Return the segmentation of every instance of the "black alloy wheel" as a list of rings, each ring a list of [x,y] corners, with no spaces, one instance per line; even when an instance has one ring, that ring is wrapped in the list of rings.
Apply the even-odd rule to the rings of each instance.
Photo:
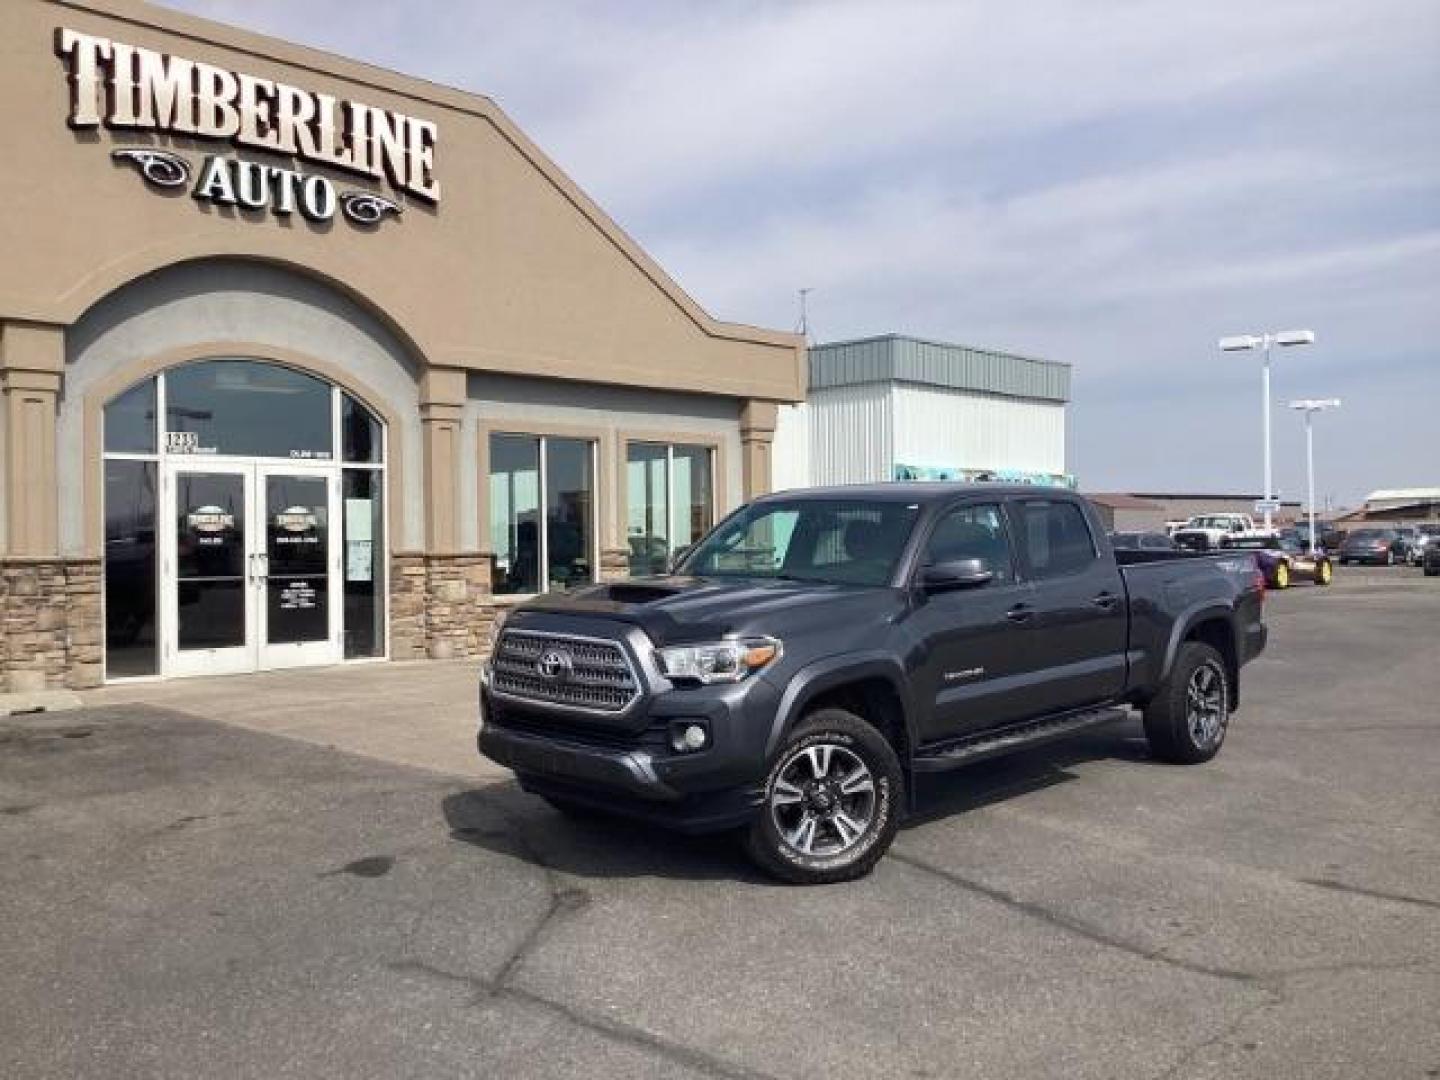
[[[765,781],[764,802],[745,839],[749,856],[767,873],[792,883],[819,884],[851,880],[868,874],[892,843],[898,825],[904,782],[899,760],[885,736],[862,718],[844,709],[819,709],[796,726],[779,750]]]
[[[1180,764],[1198,764],[1212,759],[1220,750],[1228,730],[1230,701],[1229,678],[1224,659],[1216,649],[1202,642],[1190,641],[1182,645],[1171,673],[1162,689],[1147,706],[1143,715],[1144,730],[1154,756],[1160,760]]]

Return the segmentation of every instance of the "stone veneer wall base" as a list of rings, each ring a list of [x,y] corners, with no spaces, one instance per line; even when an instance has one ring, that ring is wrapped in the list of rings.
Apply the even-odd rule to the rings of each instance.
[[[397,553],[391,558],[392,571],[390,629],[392,659],[481,659],[487,649],[494,608],[491,592],[491,556],[475,553],[443,554]]]
[[[100,559],[0,556],[0,693],[32,693],[58,689],[81,689],[99,686],[103,680],[102,572]],[[408,553],[391,558],[391,654],[394,659],[481,659],[487,648],[494,607],[490,591],[490,556],[479,554],[428,555]]]
[[[79,689],[100,685],[103,677],[103,644],[101,568],[100,559],[78,558],[0,556],[0,692],[25,693],[64,688]]]

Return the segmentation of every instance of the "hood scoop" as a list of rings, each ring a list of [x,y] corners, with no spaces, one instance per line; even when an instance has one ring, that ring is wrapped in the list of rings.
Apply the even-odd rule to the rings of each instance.
[[[670,598],[686,591],[683,587],[673,586],[650,582],[640,583],[618,582],[604,586],[603,597],[613,602],[623,604],[645,604]]]

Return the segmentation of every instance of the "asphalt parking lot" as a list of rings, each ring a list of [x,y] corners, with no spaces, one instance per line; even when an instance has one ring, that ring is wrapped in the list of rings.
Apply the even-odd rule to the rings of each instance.
[[[1219,760],[1184,769],[1150,762],[1134,723],[929,782],[922,812],[869,880],[824,888],[784,888],[757,877],[726,839],[688,840],[616,823],[571,823],[502,780],[479,783],[150,708],[116,706],[0,723],[0,1071],[6,1077],[234,1076],[741,1077],[1440,1077],[1440,581],[1403,568],[1342,570],[1333,589],[1301,587],[1270,597],[1271,650],[1245,672],[1244,705]]]

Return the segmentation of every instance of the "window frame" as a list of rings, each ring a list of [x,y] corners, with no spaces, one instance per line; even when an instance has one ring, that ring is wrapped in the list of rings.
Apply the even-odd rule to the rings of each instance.
[[[583,442],[588,446],[591,485],[589,561],[591,574],[588,585],[600,582],[601,535],[603,515],[600,499],[606,486],[601,449],[604,440],[600,433],[587,430],[568,430],[562,427],[541,427],[527,430],[526,426],[501,423],[482,424],[479,434],[481,457],[480,482],[481,534],[492,559],[497,559],[489,493],[492,473],[492,440],[497,437],[523,438],[537,442],[537,592],[496,593],[492,579],[491,596],[502,604],[517,603],[550,593],[548,517],[548,441],[555,440]]]

